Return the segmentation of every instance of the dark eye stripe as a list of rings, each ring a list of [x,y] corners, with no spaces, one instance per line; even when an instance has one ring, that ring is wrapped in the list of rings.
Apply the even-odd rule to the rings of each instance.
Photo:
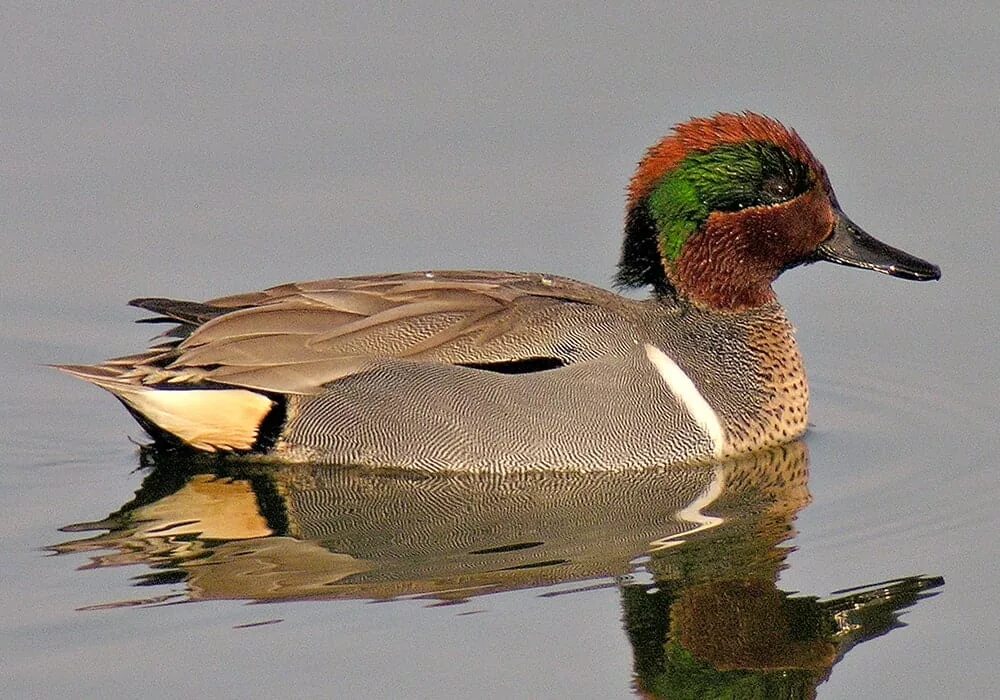
[[[761,169],[761,179],[755,192],[743,192],[744,197],[731,203],[734,209],[776,204],[791,200],[807,191],[811,185],[808,167],[794,158],[781,148],[768,143],[756,143],[752,145],[753,154],[759,159]]]

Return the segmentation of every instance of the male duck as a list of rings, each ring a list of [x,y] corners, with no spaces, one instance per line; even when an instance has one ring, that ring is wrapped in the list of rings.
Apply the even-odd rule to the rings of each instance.
[[[769,117],[727,113],[684,123],[646,153],[630,183],[623,250],[616,281],[624,287],[652,287],[652,298],[636,301],[574,280],[541,274],[500,272],[420,272],[297,283],[201,303],[149,298],[130,302],[178,325],[166,334],[173,340],[138,354],[90,366],[61,367],[114,393],[156,440],[203,450],[264,453],[275,458],[437,470],[610,469],[719,459],[794,440],[807,429],[808,388],[793,331],[770,286],[782,270],[822,259],[914,280],[939,279],[939,268],[869,237],[841,212],[824,169],[797,135]]]

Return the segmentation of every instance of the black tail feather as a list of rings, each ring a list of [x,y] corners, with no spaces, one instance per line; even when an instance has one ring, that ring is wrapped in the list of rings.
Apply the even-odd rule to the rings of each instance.
[[[153,318],[142,319],[138,322],[147,323],[174,322],[195,326],[200,325],[224,313],[233,311],[235,309],[217,307],[203,303],[163,298],[138,298],[127,302],[132,306],[140,308],[160,315]]]

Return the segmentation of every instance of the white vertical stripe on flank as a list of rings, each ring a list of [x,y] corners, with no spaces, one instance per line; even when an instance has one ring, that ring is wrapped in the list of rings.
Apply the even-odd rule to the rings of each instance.
[[[719,417],[702,395],[692,381],[674,361],[658,348],[648,343],[643,346],[647,357],[667,384],[672,394],[683,405],[694,420],[704,431],[712,445],[713,456],[721,456],[724,444],[724,431]]]

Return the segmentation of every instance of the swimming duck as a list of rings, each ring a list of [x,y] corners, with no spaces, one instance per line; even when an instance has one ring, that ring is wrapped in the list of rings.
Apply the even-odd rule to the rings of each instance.
[[[646,153],[629,185],[623,249],[615,282],[625,288],[651,288],[649,299],[636,300],[580,282],[547,274],[473,271],[419,272],[295,283],[199,303],[147,297],[129,303],[157,315],[144,321],[174,323],[164,342],[140,353],[89,366],[65,365],[60,368],[112,392],[156,441],[202,450],[259,453],[281,460],[338,462],[376,467],[455,471],[512,471],[553,468],[610,469],[716,460],[791,441],[807,430],[808,388],[793,330],[770,285],[782,272],[797,265],[823,260],[914,280],[938,280],[940,268],[871,238],[842,213],[825,170],[797,134],[773,119],[753,113],[726,113],[682,123]]]

